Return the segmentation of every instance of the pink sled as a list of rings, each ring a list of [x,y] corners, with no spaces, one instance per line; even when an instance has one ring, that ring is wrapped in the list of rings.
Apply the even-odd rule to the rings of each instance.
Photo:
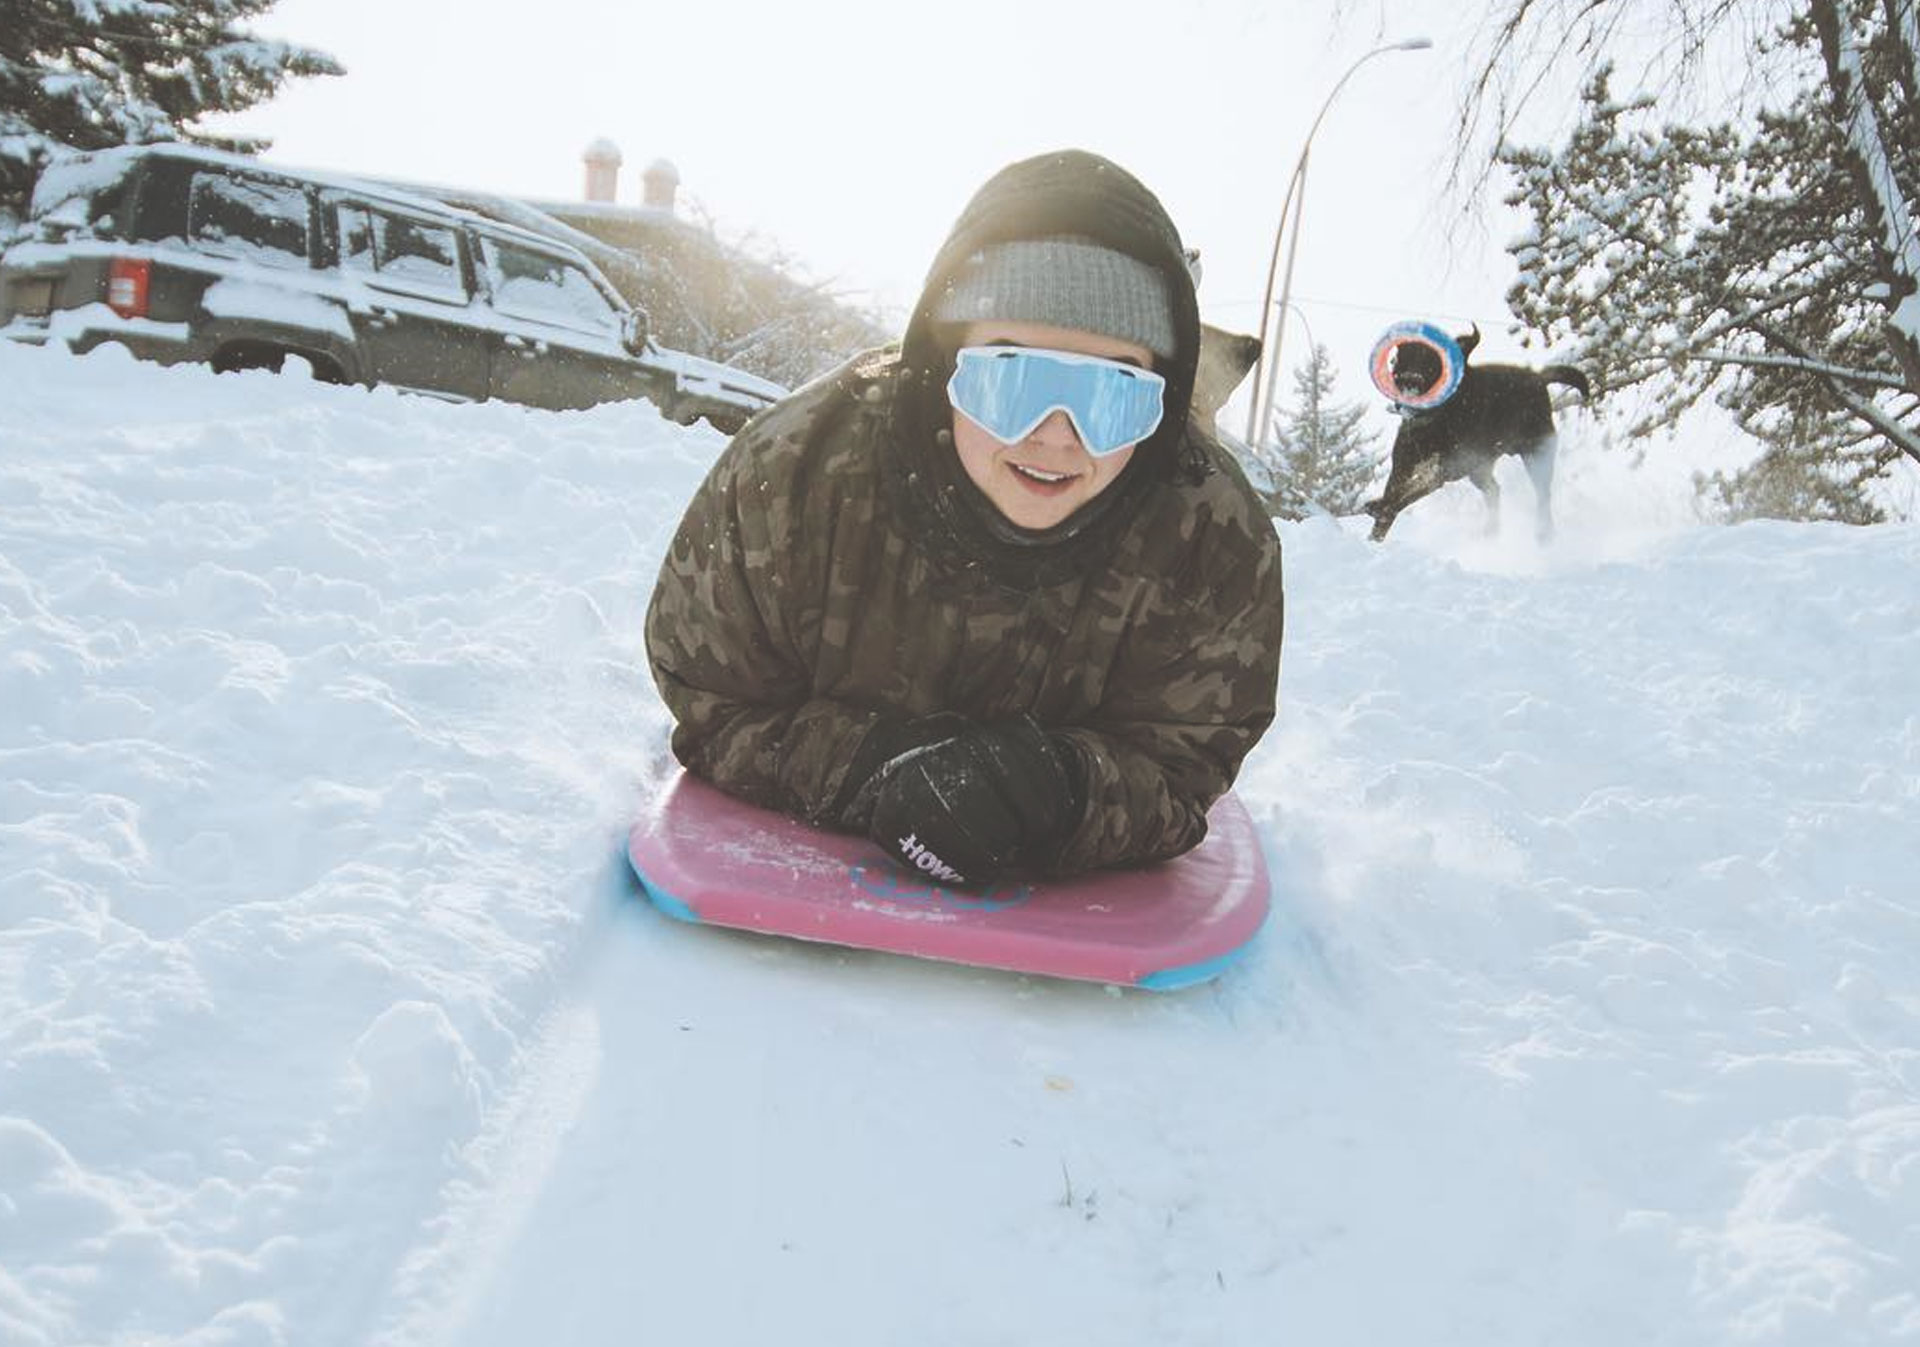
[[[1268,876],[1256,829],[1244,806],[1230,793],[1212,807],[1207,839],[1182,857],[1145,868],[1105,871],[1061,881],[1020,881],[981,891],[944,888],[901,866],[864,838],[821,832],[786,816],[745,804],[682,772],[628,834],[628,858],[653,905],[679,920],[1024,973],[1168,991],[1217,978],[1245,949],[1265,921],[1270,901]]]

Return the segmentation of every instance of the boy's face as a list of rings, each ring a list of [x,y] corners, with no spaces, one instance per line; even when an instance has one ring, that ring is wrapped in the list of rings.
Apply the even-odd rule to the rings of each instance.
[[[1132,459],[1133,445],[1097,458],[1086,451],[1066,414],[1056,410],[1020,442],[1008,446],[957,410],[953,413],[953,434],[961,463],[968,476],[1011,523],[1036,531],[1057,525],[1109,486]],[[995,320],[968,324],[960,343],[963,347],[1005,344],[1063,351],[1131,362],[1151,370],[1153,357],[1147,348],[1116,338],[1046,324]]]

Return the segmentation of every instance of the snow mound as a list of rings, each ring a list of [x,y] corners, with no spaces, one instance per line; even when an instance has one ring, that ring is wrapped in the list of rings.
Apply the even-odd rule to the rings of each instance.
[[[1911,953],[1920,946],[1920,529],[1695,524],[1681,483],[1577,443],[1563,461],[1559,541],[1537,547],[1524,485],[1487,536],[1476,495],[1439,494],[1370,545],[1360,519],[1284,525],[1289,607],[1281,718],[1241,778],[1276,873],[1276,916],[1242,966],[1210,989],[1154,998],[738,936],[661,922],[635,901],[617,862],[623,825],[668,768],[639,630],[653,575],[687,498],[724,442],[629,403],[562,415],[5,347],[0,366],[0,1342],[119,1343],[1131,1342],[1868,1344],[1920,1338],[1920,1010]]]

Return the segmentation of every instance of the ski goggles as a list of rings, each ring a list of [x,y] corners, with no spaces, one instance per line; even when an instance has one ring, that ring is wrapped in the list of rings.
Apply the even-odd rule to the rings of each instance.
[[[1086,451],[1097,457],[1112,454],[1148,438],[1162,421],[1165,380],[1159,375],[1124,362],[1070,352],[1013,346],[961,347],[947,390],[952,406],[1008,446],[1027,438],[1054,410],[1065,412]]]

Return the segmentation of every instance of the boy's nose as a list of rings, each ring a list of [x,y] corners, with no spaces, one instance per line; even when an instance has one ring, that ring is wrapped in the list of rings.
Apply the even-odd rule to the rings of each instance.
[[[1054,410],[1039,424],[1028,438],[1045,444],[1077,447],[1080,441],[1071,421],[1063,410]]]

